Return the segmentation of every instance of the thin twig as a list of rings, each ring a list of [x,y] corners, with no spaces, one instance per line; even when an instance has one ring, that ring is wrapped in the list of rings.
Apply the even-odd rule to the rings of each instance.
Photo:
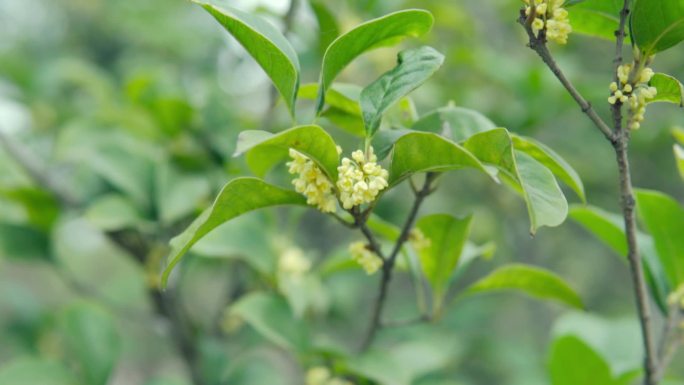
[[[382,266],[379,292],[373,307],[370,326],[366,335],[361,344],[360,350],[364,351],[369,347],[381,325],[381,316],[386,300],[388,289],[396,259],[403,245],[409,238],[411,230],[416,220],[419,209],[425,198],[432,192],[431,185],[438,174],[430,172],[426,174],[425,181],[422,187],[415,195],[415,200],[402,229],[402,230],[389,256],[383,258],[384,262]]]

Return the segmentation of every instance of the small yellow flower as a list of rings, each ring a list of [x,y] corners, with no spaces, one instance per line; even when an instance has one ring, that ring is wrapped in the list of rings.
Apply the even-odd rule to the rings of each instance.
[[[316,207],[323,212],[334,212],[337,208],[336,199],[333,190],[333,184],[318,166],[308,157],[293,149],[289,149],[289,154],[292,160],[287,163],[290,173],[298,175],[292,182],[296,191],[304,195],[307,199],[308,204]]]
[[[409,236],[409,240],[414,248],[417,250],[421,250],[425,248],[430,247],[431,243],[431,239],[426,237],[422,231],[417,228],[411,230]]]
[[[307,273],[311,268],[311,261],[303,255],[305,254],[300,248],[292,247],[285,250],[280,256],[278,262],[278,270],[281,272],[296,278],[296,277],[300,277]]]
[[[352,243],[349,247],[349,251],[352,255],[352,259],[358,263],[366,272],[369,275],[371,275],[378,271],[383,264],[383,260],[375,253],[369,249],[369,246],[365,243],[360,241]]]
[[[388,187],[388,172],[377,164],[377,157],[374,153],[373,148],[369,147],[367,154],[360,150],[354,151],[351,155],[351,159],[344,157],[338,169],[339,178],[337,184],[343,208],[347,210],[359,205],[373,202],[381,191]]]
[[[325,385],[331,377],[331,373],[327,368],[320,366],[314,367],[309,369],[306,374],[306,385]]]

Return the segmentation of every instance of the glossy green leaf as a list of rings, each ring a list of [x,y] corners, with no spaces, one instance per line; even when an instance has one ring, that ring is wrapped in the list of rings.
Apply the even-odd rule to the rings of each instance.
[[[681,233],[684,228],[684,208],[674,199],[660,192],[648,190],[636,190],[636,196],[638,213],[646,228],[652,237],[662,265],[671,287],[675,288],[684,282],[684,238]]]
[[[529,155],[547,168],[558,178],[573,190],[584,203],[586,198],[583,184],[577,172],[559,155],[554,151],[542,143],[532,138],[514,135],[512,137],[515,149],[523,152]]]
[[[679,173],[683,180],[684,180],[684,147],[676,143],[673,147],[676,163]]]
[[[677,79],[669,75],[660,73],[656,73],[651,80],[649,84],[657,89],[657,93],[655,97],[649,100],[648,103],[659,102],[667,102],[676,104],[684,108],[684,85]]]
[[[420,172],[441,172],[469,167],[477,169],[487,174],[491,175],[478,159],[466,149],[438,135],[430,133],[415,132],[402,137],[395,143],[389,173],[389,185],[395,185],[411,175]]]
[[[583,307],[582,300],[574,290],[559,276],[547,270],[532,266],[517,264],[509,264],[499,268],[475,283],[466,290],[465,294],[473,294],[487,292],[509,290],[513,290],[522,292],[536,298],[552,300],[574,307],[579,308]]]
[[[258,293],[252,293],[242,298],[230,308],[232,313],[239,316],[263,336],[270,341],[281,347],[299,352],[304,352],[308,347],[308,337],[306,333],[306,326],[304,322],[296,320],[285,299],[274,294]]]
[[[533,235],[540,226],[557,226],[566,219],[568,206],[567,202],[551,171],[528,154],[518,151],[514,151],[512,140],[507,130],[503,128],[498,128],[493,130],[479,133],[472,136],[464,142],[464,146],[481,161],[486,164],[496,167],[500,172],[501,179],[508,184],[523,197],[526,203],[531,224],[530,231]]]
[[[59,363],[51,360],[25,357],[27,358],[19,358],[5,362],[0,367],[0,384],[7,385],[80,385],[72,373]]]
[[[171,240],[171,251],[168,258],[167,266],[163,272],[162,283],[165,287],[169,276],[174,267],[182,258],[185,253],[201,238],[220,225],[236,217],[253,210],[280,205],[305,205],[305,198],[293,191],[283,189],[265,182],[256,178],[237,178],[226,184],[218,195],[211,207],[207,209],[187,228],[182,233]]]
[[[334,80],[344,68],[360,55],[369,50],[391,44],[396,44],[403,38],[411,36],[416,37],[424,34],[431,29],[433,22],[433,16],[428,11],[414,9],[395,12],[364,23],[335,39],[327,49],[324,55],[320,79],[320,85],[316,111],[320,112],[323,108],[327,91]]]
[[[339,163],[339,157],[334,140],[324,129],[316,125],[306,125],[294,127],[274,135],[264,131],[255,131],[251,130],[240,132],[235,157],[246,152],[247,160],[250,167],[258,176],[262,176],[278,162],[288,157],[289,148],[294,149],[309,157],[320,166],[323,171],[335,182],[337,178],[337,167]]]
[[[584,342],[575,336],[564,336],[554,341],[549,362],[549,369],[552,385],[607,385],[616,384],[611,373],[610,368],[603,358]]]
[[[623,4],[623,0],[587,0],[568,7],[569,17],[572,26],[573,32],[615,41],[615,32],[619,26],[619,14]]]
[[[72,306],[66,310],[61,319],[61,329],[68,354],[78,365],[85,383],[95,385],[106,385],[118,359],[120,348],[119,336],[112,316],[95,305],[83,303]]]
[[[372,137],[379,128],[383,114],[393,105],[409,93],[421,85],[439,69],[444,61],[444,56],[431,47],[424,46],[419,48],[406,50],[399,53],[398,58],[398,66],[384,74],[378,79],[363,90],[360,99],[367,136]]]
[[[270,78],[281,95],[289,109],[291,115],[294,116],[294,107],[299,85],[299,77],[300,67],[297,53],[278,29],[270,23],[259,17],[230,7],[227,2],[219,0],[191,0],[204,8],[243,46],[263,69]]]
[[[661,0],[657,1],[647,0],[636,0],[633,8],[631,20],[631,29],[635,43],[647,57],[670,48],[678,44],[684,40],[684,0]]]
[[[495,129],[496,125],[484,115],[474,110],[455,106],[446,106],[433,111],[421,117],[411,128],[414,130],[432,132],[440,134],[456,142],[462,142],[474,134]]]
[[[472,216],[460,219],[444,214],[435,214],[420,218],[415,225],[429,241],[429,245],[417,250],[423,273],[433,290],[434,306],[439,309],[453,274],[458,264],[470,232]]]

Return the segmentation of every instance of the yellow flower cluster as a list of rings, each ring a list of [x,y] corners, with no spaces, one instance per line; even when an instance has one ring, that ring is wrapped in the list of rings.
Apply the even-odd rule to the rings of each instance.
[[[289,149],[289,155],[293,160],[287,163],[290,174],[299,174],[292,182],[296,191],[307,197],[307,203],[316,207],[323,212],[335,212],[337,207],[335,196],[333,190],[333,185],[323,171],[308,157],[293,149]]]
[[[285,250],[280,256],[278,262],[278,270],[283,273],[296,278],[300,277],[307,273],[311,268],[311,261],[305,257],[303,252],[300,248],[292,247]]]
[[[533,6],[535,10],[535,18],[532,23],[532,29],[537,37],[540,31],[546,29],[546,36],[548,40],[561,44],[566,44],[569,35],[572,31],[567,10],[562,8],[563,0],[525,0],[527,6],[525,10],[527,17],[531,14]]]
[[[306,385],[352,385],[354,384],[344,379],[333,377],[328,369],[324,367],[314,367],[308,370],[306,374]]]
[[[431,239],[426,237],[421,230],[417,228],[413,228],[409,234],[409,240],[414,248],[417,250],[421,250],[430,246],[431,244]]]
[[[647,103],[657,95],[657,88],[648,85],[655,72],[650,68],[646,67],[642,69],[637,73],[633,74],[634,70],[634,64],[630,63],[619,66],[617,70],[617,76],[620,83],[612,82],[609,87],[612,94],[608,99],[609,104],[622,103],[629,103],[629,120],[628,125],[630,129],[635,130],[640,128],[640,125],[644,118]]]
[[[375,252],[371,251],[366,243],[360,241],[352,243],[349,247],[349,251],[352,255],[352,259],[356,261],[366,272],[369,275],[371,275],[378,271],[379,268],[383,266],[383,261]]]
[[[340,196],[340,200],[344,209],[350,209],[355,206],[374,201],[379,193],[388,186],[388,172],[377,164],[377,157],[374,153],[373,148],[369,147],[367,154],[360,150],[354,151],[351,159],[344,157],[338,169],[339,178],[337,185]]]

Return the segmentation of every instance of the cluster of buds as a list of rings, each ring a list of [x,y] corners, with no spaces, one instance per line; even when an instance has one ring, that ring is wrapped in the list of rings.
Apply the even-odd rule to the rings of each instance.
[[[381,191],[387,187],[388,171],[377,164],[377,157],[374,153],[373,148],[369,147],[366,153],[360,150],[354,151],[351,159],[344,157],[338,169],[339,178],[337,184],[342,205],[347,210],[359,205],[373,202]]]
[[[352,385],[352,383],[346,380],[332,376],[330,372],[327,368],[319,366],[320,367],[314,367],[308,370],[306,374],[306,385]]]
[[[310,271],[311,267],[311,261],[304,256],[304,252],[300,249],[295,247],[290,247],[281,254],[278,261],[278,271],[296,279],[300,278]]]
[[[564,2],[563,0],[524,0],[527,5],[525,9],[525,13],[529,18],[534,11],[534,18],[531,25],[533,31],[537,37],[540,31],[545,30],[545,35],[548,40],[561,44],[566,44],[569,34],[573,31],[568,16],[568,11],[562,7]]]
[[[370,249],[369,245],[360,241],[350,244],[349,249],[352,259],[358,263],[366,272],[369,276],[378,271],[383,264],[383,260],[375,252]]]
[[[308,204],[316,207],[323,212],[335,212],[337,207],[336,200],[333,190],[333,185],[323,171],[308,157],[293,149],[289,149],[289,154],[293,161],[287,163],[290,173],[299,175],[292,182],[296,191],[304,195],[307,199]]]
[[[411,244],[415,250],[419,251],[428,247],[430,247],[431,243],[431,239],[426,237],[421,230],[417,228],[414,228],[410,231],[408,239]]]
[[[629,110],[629,118],[628,125],[630,129],[634,130],[639,129],[644,117],[647,103],[657,95],[657,88],[648,85],[655,72],[649,67],[642,68],[636,73],[634,62],[628,64],[620,65],[617,70],[617,77],[619,82],[612,82],[609,87],[612,95],[607,99],[610,104],[622,103],[623,104],[628,104]]]

